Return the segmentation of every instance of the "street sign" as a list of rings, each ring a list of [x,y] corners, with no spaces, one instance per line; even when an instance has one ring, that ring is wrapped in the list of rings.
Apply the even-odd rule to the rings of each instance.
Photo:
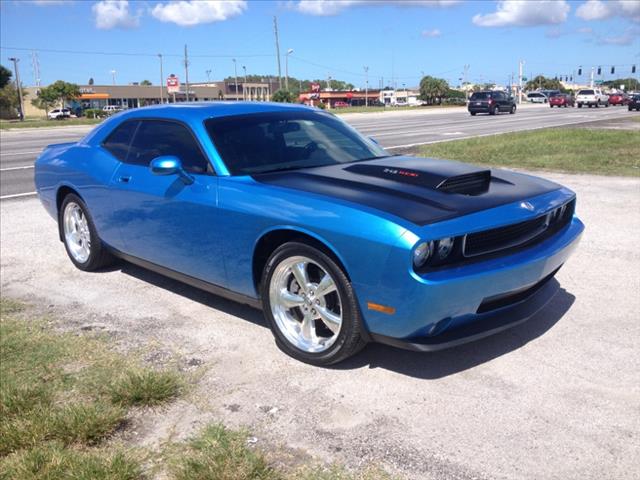
[[[318,83],[312,83],[311,86],[311,91],[315,93],[318,92],[320,92],[320,84]]]
[[[171,74],[167,79],[167,92],[170,93],[177,93],[179,92],[180,84],[178,77],[173,74]]]
[[[526,81],[524,82],[528,81],[528,78],[527,77],[522,77],[522,81]]]
[[[603,82],[603,80],[595,80],[595,84],[597,85],[601,85]]]

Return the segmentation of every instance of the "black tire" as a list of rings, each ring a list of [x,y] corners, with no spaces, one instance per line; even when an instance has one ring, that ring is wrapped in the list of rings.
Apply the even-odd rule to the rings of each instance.
[[[515,114],[516,112],[516,106],[514,105],[512,105],[510,110],[509,113],[511,114]]]
[[[609,107],[609,103],[607,102],[604,104],[605,108],[608,108]]]
[[[74,194],[68,194],[62,201],[58,214],[58,223],[61,237],[68,255],[72,263],[79,269],[85,271],[94,271],[115,262],[115,258],[111,254],[104,246],[98,235],[93,219],[86,205],[81,198]],[[65,210],[70,203],[75,203],[81,210],[87,221],[91,240],[90,245],[90,253],[86,261],[82,262],[77,261],[73,256],[64,233],[63,216]]]
[[[582,104],[580,103],[578,103],[577,106],[578,108],[582,108]]]
[[[261,282],[261,294],[263,310],[265,317],[269,323],[277,344],[282,351],[294,358],[303,362],[318,366],[323,366],[335,364],[344,360],[360,351],[366,344],[364,337],[364,329],[359,306],[353,289],[350,282],[345,273],[330,256],[319,250],[304,243],[296,242],[288,242],[277,248],[270,257],[264,269]],[[341,299],[342,317],[342,326],[335,341],[327,350],[316,353],[308,352],[298,348],[285,337],[278,326],[272,312],[269,291],[270,283],[277,266],[288,258],[295,256],[304,256],[316,263],[333,278]]]
[[[490,115],[496,115],[498,112],[498,108],[497,106],[492,108],[491,108],[489,112]]]
[[[472,116],[475,116],[477,112],[470,112],[471,117]]]
[[[550,108],[553,108],[553,104],[550,104]]]

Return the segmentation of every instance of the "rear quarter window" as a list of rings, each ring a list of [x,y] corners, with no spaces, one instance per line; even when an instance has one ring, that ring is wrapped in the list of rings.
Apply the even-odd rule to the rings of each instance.
[[[139,121],[127,121],[116,127],[103,143],[102,146],[120,161],[125,162],[127,158],[128,153],[131,142],[138,125]]]

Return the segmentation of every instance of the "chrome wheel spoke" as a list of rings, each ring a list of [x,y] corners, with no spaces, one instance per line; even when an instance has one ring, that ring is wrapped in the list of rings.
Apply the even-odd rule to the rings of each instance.
[[[325,307],[316,307],[316,310],[320,318],[327,327],[335,334],[339,332],[341,325],[342,321],[341,316],[334,313],[329,310]]]
[[[280,300],[285,307],[290,309],[291,308],[302,306],[305,302],[302,297],[291,292],[286,289],[282,289],[280,292]]]
[[[336,286],[333,280],[329,274],[325,274],[322,279],[316,290],[316,297],[320,298],[336,290]]]
[[[292,266],[292,273],[301,289],[306,292],[308,289],[309,280],[308,277],[307,268],[308,262],[298,262]]]
[[[292,256],[282,260],[274,269],[269,283],[269,298],[271,310],[277,329],[291,345],[305,352],[316,353],[325,351],[333,345],[341,332],[342,322],[342,305],[340,293],[334,280],[324,267],[315,261],[305,256]]]
[[[84,263],[89,259],[91,252],[91,240],[87,217],[77,203],[69,202],[65,208],[62,221],[63,225],[65,241],[70,254],[74,260],[80,263]]]

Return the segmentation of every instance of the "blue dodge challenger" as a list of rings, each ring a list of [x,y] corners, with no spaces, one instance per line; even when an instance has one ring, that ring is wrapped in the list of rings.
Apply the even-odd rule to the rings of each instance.
[[[524,321],[542,308],[557,291],[557,282],[548,282],[576,248],[584,226],[575,215],[575,193],[560,185],[528,175],[435,159],[393,156],[335,116],[313,108],[283,104],[222,102],[155,106],[124,112],[108,119],[77,143],[49,145],[36,162],[35,179],[40,201],[57,222],[60,237],[73,264],[84,271],[96,270],[119,258],[236,301],[262,308],[280,348],[299,360],[318,365],[333,364],[352,356],[370,340],[425,352],[450,347],[492,334]]]

